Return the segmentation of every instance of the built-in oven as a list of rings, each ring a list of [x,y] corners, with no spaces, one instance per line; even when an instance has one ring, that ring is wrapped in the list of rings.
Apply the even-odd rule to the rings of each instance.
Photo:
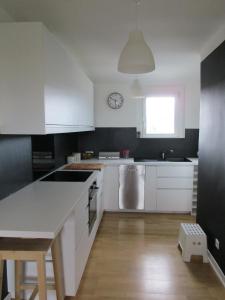
[[[89,201],[88,205],[89,213],[89,222],[88,220],[89,228],[89,234],[90,234],[97,218],[97,198],[98,190],[97,183],[95,180],[91,186],[90,185],[89,192]]]

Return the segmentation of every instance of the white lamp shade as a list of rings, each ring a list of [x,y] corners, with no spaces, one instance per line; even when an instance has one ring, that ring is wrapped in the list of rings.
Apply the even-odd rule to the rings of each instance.
[[[135,31],[130,32],[128,41],[127,42],[121,53],[119,60],[118,67],[118,71],[122,73],[133,74],[140,74],[147,73],[151,72],[155,70],[155,63],[153,55],[151,50],[147,44],[144,39],[143,33],[141,31],[137,30]]]

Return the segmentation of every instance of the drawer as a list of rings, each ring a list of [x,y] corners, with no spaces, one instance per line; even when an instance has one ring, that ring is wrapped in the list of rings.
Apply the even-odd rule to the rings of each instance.
[[[191,211],[192,197],[192,190],[176,190],[158,189],[157,192],[157,211],[164,212],[189,212]]]
[[[158,167],[157,168],[157,177],[189,177],[193,178],[193,174],[194,170],[193,171],[193,166],[160,166]]]
[[[179,178],[171,177],[165,178],[161,177],[163,178],[157,178],[157,188],[168,189],[192,189],[193,187],[193,179],[191,178],[185,178],[183,177]]]

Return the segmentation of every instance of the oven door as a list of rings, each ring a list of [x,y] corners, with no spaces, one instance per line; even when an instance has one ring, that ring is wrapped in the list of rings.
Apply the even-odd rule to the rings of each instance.
[[[90,234],[97,218],[97,191],[95,191],[89,199],[89,234]]]

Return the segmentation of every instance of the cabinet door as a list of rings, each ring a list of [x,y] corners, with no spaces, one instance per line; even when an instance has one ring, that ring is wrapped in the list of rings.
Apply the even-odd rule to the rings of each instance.
[[[75,266],[73,266],[75,271],[75,278],[74,282],[75,284],[75,288],[74,293],[69,295],[70,296],[74,296],[76,293],[79,287],[80,282],[86,265],[90,251],[89,238],[89,232],[88,225],[86,225],[84,229],[84,232],[80,241],[79,245],[74,254],[75,254]]]
[[[110,211],[115,211],[119,210],[119,171],[118,166],[107,166],[104,171],[104,184],[103,191],[104,205],[104,209]]]
[[[88,190],[77,204],[75,210],[75,217],[74,215],[75,221],[75,248],[77,249],[78,245],[79,246],[81,238],[83,235],[85,231],[89,220],[88,201]]]
[[[93,116],[94,112],[93,101],[93,85],[89,78],[85,75],[83,71],[74,60],[74,59],[55,38],[52,34],[46,30],[44,31],[45,59],[45,120],[46,124],[51,125],[84,126],[93,126]]]
[[[157,196],[157,211],[162,212],[189,212],[191,211],[192,191],[193,190],[177,189],[178,190],[172,189],[159,189],[158,188],[156,198]]]
[[[65,295],[68,296],[72,296],[75,294],[76,290],[76,284],[75,277],[76,279],[75,268],[75,251],[76,253],[75,246],[75,212],[73,212],[68,218],[65,223],[61,234],[62,256],[64,273]]]
[[[148,211],[155,211],[156,209],[156,174],[157,168],[152,166],[146,166],[145,185],[145,210]]]

